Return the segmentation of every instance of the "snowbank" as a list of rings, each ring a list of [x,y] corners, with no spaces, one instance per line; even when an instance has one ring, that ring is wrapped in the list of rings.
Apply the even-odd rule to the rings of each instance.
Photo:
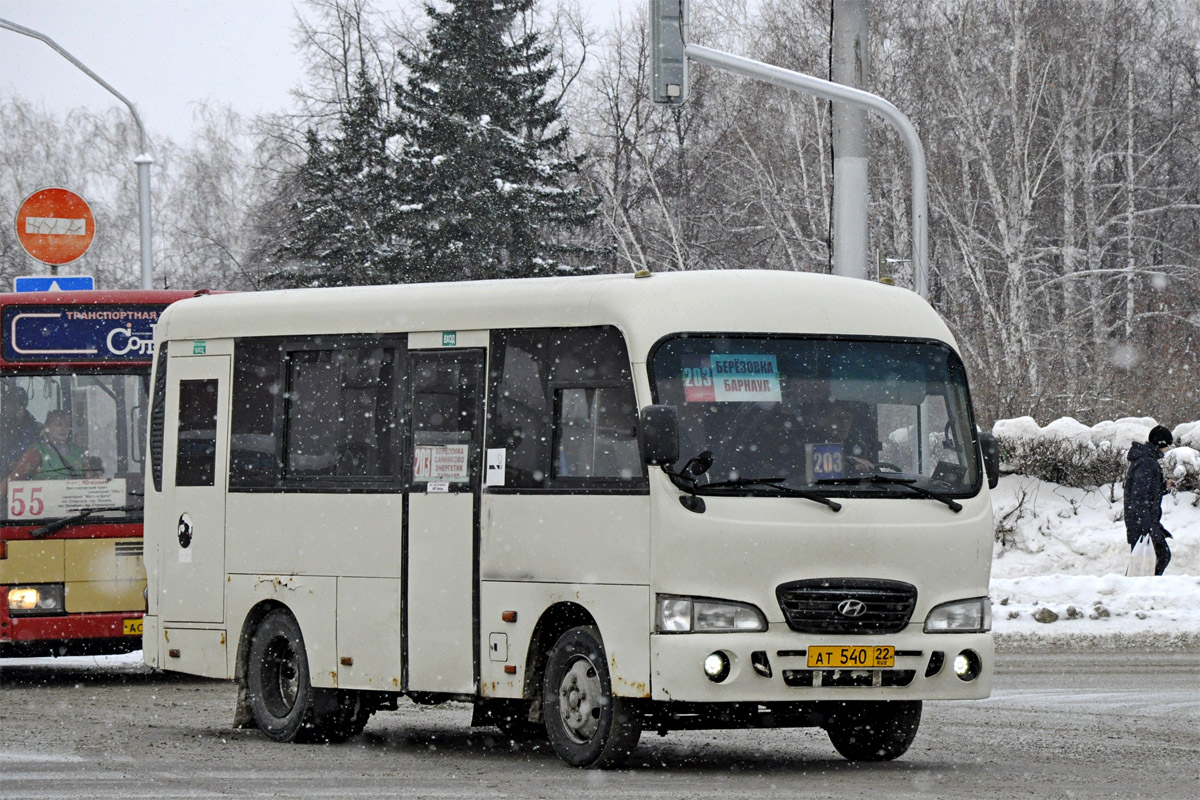
[[[1180,648],[1200,646],[1200,494],[1180,491],[1163,498],[1163,524],[1172,534],[1172,560],[1165,575],[1157,578],[1125,578],[1124,572],[1129,550],[1122,519],[1122,491],[1119,483],[1091,490],[1066,487],[1018,475],[1003,477],[992,495],[997,528],[993,557],[991,589],[994,629],[1000,647],[1021,647],[1035,645]]]

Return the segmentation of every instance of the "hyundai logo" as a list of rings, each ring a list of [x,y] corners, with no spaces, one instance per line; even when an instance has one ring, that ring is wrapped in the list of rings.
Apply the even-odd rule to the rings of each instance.
[[[859,617],[866,613],[867,609],[866,603],[858,599],[851,598],[841,601],[837,606],[837,610],[842,616],[853,618]]]

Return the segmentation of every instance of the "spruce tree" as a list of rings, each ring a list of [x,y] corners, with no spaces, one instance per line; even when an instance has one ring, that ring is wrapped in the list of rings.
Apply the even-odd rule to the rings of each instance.
[[[271,259],[281,265],[270,274],[268,282],[282,286],[332,286],[394,283],[403,280],[397,252],[405,242],[396,229],[394,169],[386,150],[385,120],[381,116],[382,105],[379,90],[363,70],[358,73],[354,95],[338,122],[336,133],[325,139],[311,128],[306,135],[307,158],[299,172],[300,195],[290,210],[289,232]]]
[[[566,184],[579,168],[580,160],[564,156],[568,132],[555,99],[546,99],[546,86],[554,71],[548,64],[549,51],[536,34],[516,31],[515,21],[531,9],[535,0],[447,0],[440,9],[429,2],[424,7],[432,22],[423,51],[401,55],[409,76],[396,88],[398,112],[392,129],[400,141],[398,190],[406,199],[397,206],[411,249],[408,254],[407,280],[453,280],[527,276],[552,272],[562,254],[550,243],[555,233],[590,220],[595,206]]]

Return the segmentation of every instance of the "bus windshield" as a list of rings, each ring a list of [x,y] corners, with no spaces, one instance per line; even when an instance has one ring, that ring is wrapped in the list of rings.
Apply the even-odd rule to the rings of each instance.
[[[148,374],[144,366],[135,372],[87,371],[0,375],[0,478],[5,502],[2,521],[51,521],[92,509],[91,521],[108,521],[141,515],[143,487],[142,470]],[[115,509],[102,513],[97,509]]]
[[[767,494],[785,487],[829,494],[918,497],[921,489],[944,496],[969,496],[980,490],[981,474],[963,365],[948,345],[927,341],[768,336],[719,336],[687,335],[664,340],[651,355],[650,372],[656,402],[676,406],[679,420],[681,464],[708,450],[713,465],[695,480],[697,492]]]

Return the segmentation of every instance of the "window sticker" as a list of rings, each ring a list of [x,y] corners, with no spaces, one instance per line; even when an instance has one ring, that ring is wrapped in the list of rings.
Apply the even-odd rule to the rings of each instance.
[[[486,452],[486,462],[485,485],[490,486],[505,486],[506,450],[503,448],[488,448]]]
[[[431,481],[440,480],[461,482],[469,480],[469,445],[426,446],[416,446],[414,453],[414,478],[419,481]]]
[[[683,358],[682,377],[686,402],[782,402],[776,356],[772,354],[714,354],[707,356],[693,356]]]

